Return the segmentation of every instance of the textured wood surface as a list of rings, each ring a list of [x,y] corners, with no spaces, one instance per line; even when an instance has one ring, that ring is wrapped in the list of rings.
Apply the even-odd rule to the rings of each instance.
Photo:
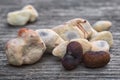
[[[120,80],[120,31],[120,0],[0,0],[0,80]],[[5,54],[4,49],[5,44],[8,40],[13,38],[16,37],[18,29],[25,27],[33,29],[46,28],[51,28],[60,24],[64,23],[64,22],[74,18],[77,18],[80,17],[87,19],[92,24],[99,20],[110,20],[113,24],[113,25],[110,31],[112,32],[114,39],[114,44],[110,51],[111,53],[111,59],[110,63],[106,66],[102,68],[96,69],[90,69],[83,67],[85,66],[79,65],[75,70],[71,71],[65,71],[62,66],[59,60],[51,55],[49,54],[45,54],[42,59],[35,64],[33,65],[28,65],[20,67],[14,67],[9,65]],[[31,4],[37,9],[39,13],[39,17],[37,22],[20,27],[13,27],[8,25],[6,21],[6,16],[8,12],[20,9],[27,4]]]

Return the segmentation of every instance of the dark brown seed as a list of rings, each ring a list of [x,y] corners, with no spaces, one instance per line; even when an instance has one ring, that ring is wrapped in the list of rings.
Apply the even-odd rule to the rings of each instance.
[[[65,55],[62,60],[62,64],[63,66],[66,70],[70,70],[75,69],[82,60],[83,54],[83,49],[81,45],[79,45],[81,44],[75,41],[72,42],[70,42],[67,46],[66,54]]]
[[[78,62],[81,62],[83,57],[83,49],[80,43],[76,42],[77,41],[73,41],[71,42],[67,45],[67,49],[66,53],[67,51],[66,55],[70,54],[71,55],[77,59],[80,61]]]
[[[62,63],[63,67],[67,70],[72,70],[76,68],[79,62],[77,61],[78,60],[73,57],[74,56],[69,55],[68,55],[64,56],[64,58],[62,59]]]

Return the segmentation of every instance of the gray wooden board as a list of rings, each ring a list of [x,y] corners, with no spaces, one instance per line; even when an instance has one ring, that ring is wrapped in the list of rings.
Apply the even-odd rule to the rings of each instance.
[[[0,80],[119,80],[120,76],[120,27],[120,0],[0,0]],[[71,71],[66,71],[62,66],[59,60],[53,56],[49,54],[45,54],[42,59],[35,64],[31,65],[28,65],[20,67],[15,67],[11,66],[8,64],[4,49],[5,45],[6,42],[11,39],[17,36],[17,32],[19,29],[24,27],[34,29],[34,30],[42,28],[51,28],[67,21],[74,18],[76,18],[80,17],[87,19],[92,24],[99,20],[110,20],[113,24],[112,28],[109,30],[112,32],[114,39],[114,44],[112,48],[110,50],[111,55],[111,59],[110,63],[106,66],[102,68],[94,69],[90,69],[83,67],[85,66],[79,65],[75,70]],[[38,20],[34,23],[28,24],[24,26],[18,27],[13,27],[8,25],[6,19],[8,11],[9,12],[20,9],[27,4],[31,4],[38,10],[39,14],[39,16]]]

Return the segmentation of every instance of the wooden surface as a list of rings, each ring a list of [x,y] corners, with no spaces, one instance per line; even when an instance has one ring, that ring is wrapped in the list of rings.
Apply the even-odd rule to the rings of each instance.
[[[0,80],[120,80],[120,31],[120,0],[0,0]],[[102,68],[96,69],[90,69],[83,67],[85,66],[79,65],[75,70],[71,71],[65,71],[62,66],[59,60],[51,55],[47,54],[44,55],[42,59],[35,64],[33,65],[28,65],[20,67],[15,67],[11,66],[8,64],[4,49],[5,43],[9,40],[15,37],[16,37],[18,29],[25,27],[33,29],[46,28],[51,28],[67,21],[74,18],[77,18],[80,17],[87,19],[92,24],[99,20],[110,20],[113,24],[112,28],[109,30],[112,32],[114,39],[114,44],[110,51],[111,53],[111,59],[110,63],[106,66]],[[8,25],[6,21],[6,19],[7,13],[12,11],[21,9],[24,6],[28,4],[31,4],[37,9],[39,13],[39,17],[37,22],[20,27],[13,27]]]

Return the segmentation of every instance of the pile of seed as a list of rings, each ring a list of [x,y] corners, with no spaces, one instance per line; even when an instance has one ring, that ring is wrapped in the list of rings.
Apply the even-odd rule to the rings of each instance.
[[[85,66],[91,68],[97,68],[105,66],[110,60],[110,51],[109,53],[110,48],[113,44],[113,39],[112,35],[110,31],[108,31],[112,25],[113,24],[109,21],[100,21],[96,22],[92,27],[90,24],[87,20],[81,18],[77,18],[68,21],[61,25],[56,26],[51,29],[41,29],[35,30],[35,31],[30,29],[22,28],[19,30],[17,35],[16,38],[9,40],[6,44],[6,50],[5,48],[7,58],[9,63],[12,65],[16,66],[20,66],[24,64],[32,64],[38,61],[42,56],[45,52],[45,51],[51,53],[56,57],[60,58],[63,66],[66,70],[71,70],[76,68],[79,64],[84,63]],[[16,26],[23,25],[27,24],[27,22],[33,22],[37,19],[38,15],[37,11],[33,6],[29,5],[27,6],[26,6],[21,10],[8,13],[7,20],[10,25]]]

